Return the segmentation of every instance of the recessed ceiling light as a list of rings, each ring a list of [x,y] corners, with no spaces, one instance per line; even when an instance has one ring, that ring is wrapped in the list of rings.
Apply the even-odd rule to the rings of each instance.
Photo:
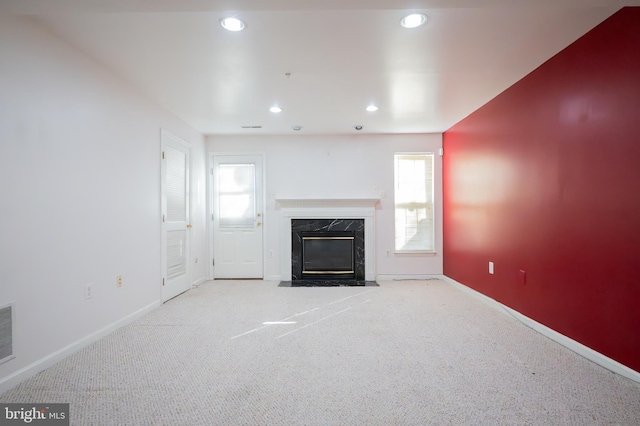
[[[363,129],[363,126],[361,125],[357,125],[353,127],[355,128],[355,130],[359,131]]]
[[[374,105],[370,105],[366,107],[366,111],[370,112],[374,112],[378,110],[378,107]]]
[[[220,20],[220,22],[223,28],[229,31],[231,31],[235,32],[243,30],[245,27],[245,23],[241,20],[237,18],[233,17],[228,17]]]
[[[302,126],[296,125],[297,126],[293,126],[292,129],[292,130],[296,131],[300,131],[302,128]]]
[[[282,112],[282,109],[280,107],[276,106],[272,106],[270,109],[270,112],[274,113],[278,113]]]
[[[404,17],[401,21],[401,25],[406,28],[415,28],[420,26],[424,24],[427,19],[426,15],[422,14],[414,13],[416,14],[411,14]]]

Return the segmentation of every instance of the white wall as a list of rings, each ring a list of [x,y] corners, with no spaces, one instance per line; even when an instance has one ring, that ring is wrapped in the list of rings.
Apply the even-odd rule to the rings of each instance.
[[[194,204],[192,257],[202,260],[193,267],[193,280],[204,279],[208,273],[205,260],[208,256],[204,199],[206,166],[204,137],[170,113],[149,101],[90,58],[48,32],[37,23],[26,18],[0,17],[0,189],[1,198],[0,221],[0,305],[15,301],[14,359],[0,366],[0,392],[50,363],[60,354],[81,346],[104,330],[159,304],[161,292],[160,247],[160,129],[164,128],[192,144]],[[94,283],[94,297],[84,300],[85,283]],[[123,275],[124,287],[116,288],[116,277]]]
[[[417,151],[438,152],[442,142],[442,134],[420,134],[416,135],[302,136],[245,136],[208,136],[207,148],[210,153],[263,153],[265,157],[266,210],[264,219],[265,245],[266,253],[273,251],[275,257],[265,259],[265,278],[276,279],[281,276],[279,255],[280,249],[280,219],[278,207],[274,200],[280,198],[343,198],[360,197],[383,198],[376,211],[376,275],[396,276],[442,274],[442,164],[440,155],[435,157],[436,189],[436,255],[393,255],[394,233],[393,188],[394,175],[393,154],[397,152],[413,152]],[[391,255],[387,258],[386,250],[391,250]]]

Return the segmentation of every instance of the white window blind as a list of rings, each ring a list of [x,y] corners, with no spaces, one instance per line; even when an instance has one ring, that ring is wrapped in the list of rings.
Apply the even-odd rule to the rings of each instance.
[[[256,195],[255,186],[255,164],[250,163],[246,164],[220,164],[218,168],[218,184],[219,198],[218,202],[219,216],[219,227],[224,228],[254,227],[256,218],[256,210],[255,199]]]
[[[167,232],[167,279],[171,279],[182,275],[186,273],[186,230],[173,230]]]
[[[8,304],[0,307],[0,364],[14,358],[13,351],[13,304]]]
[[[187,181],[187,157],[185,153],[168,147],[165,151],[165,155],[167,171],[166,180],[166,190],[167,204],[166,221],[173,222],[186,221],[186,203],[187,189],[186,185]]]
[[[395,251],[400,252],[431,252],[435,250],[434,237],[433,204],[433,165],[434,157],[433,153],[399,153],[394,155],[394,176],[395,188],[394,194],[395,206]]]

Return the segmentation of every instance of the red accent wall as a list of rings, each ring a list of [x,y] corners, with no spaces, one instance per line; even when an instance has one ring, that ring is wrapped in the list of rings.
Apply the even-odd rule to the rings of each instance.
[[[623,8],[618,12],[498,96],[444,133],[444,274],[635,370],[640,372],[640,8]],[[488,274],[488,261],[495,262],[495,275]]]

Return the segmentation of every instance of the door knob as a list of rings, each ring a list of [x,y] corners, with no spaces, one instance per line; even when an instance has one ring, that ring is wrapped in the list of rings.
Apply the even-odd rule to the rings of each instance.
[[[262,223],[260,222],[256,222],[256,226],[261,226]]]
[[[187,224],[186,226],[187,228],[191,228],[192,226],[192,224]]]

